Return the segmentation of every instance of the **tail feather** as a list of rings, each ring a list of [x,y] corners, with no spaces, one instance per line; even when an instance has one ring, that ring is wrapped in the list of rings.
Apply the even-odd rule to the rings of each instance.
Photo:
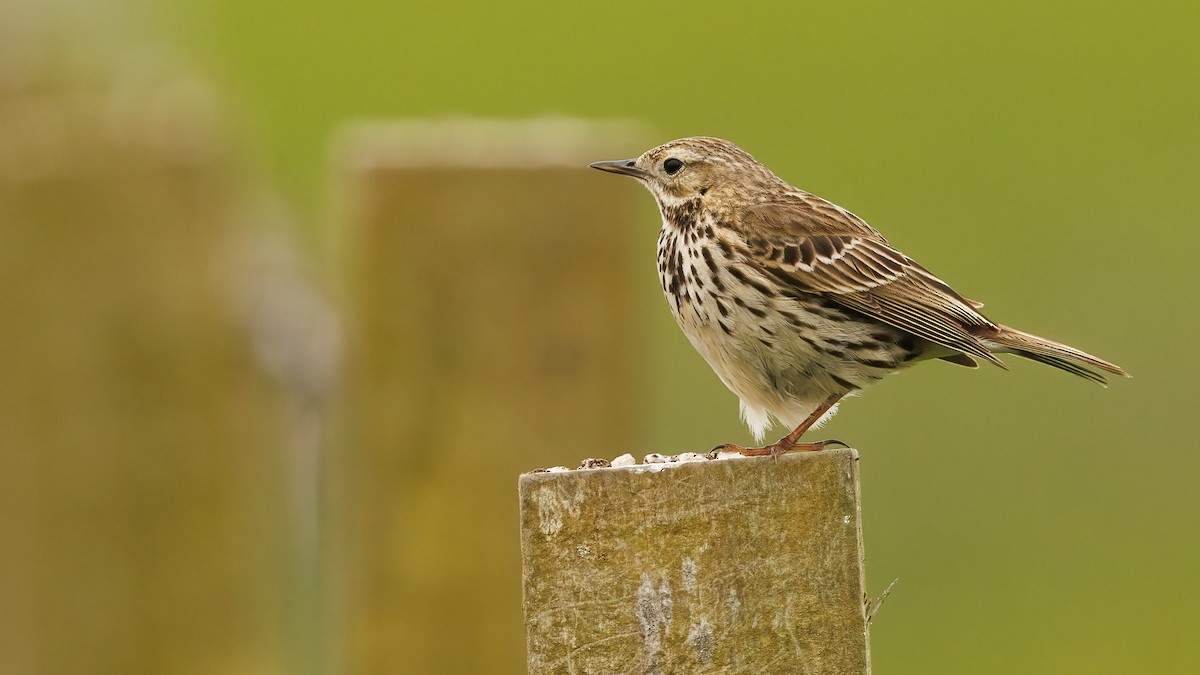
[[[1072,347],[1013,329],[1006,326],[998,326],[996,332],[983,337],[984,341],[991,344],[996,351],[1011,353],[1034,361],[1055,367],[1080,377],[1102,384],[1107,384],[1107,378],[1096,370],[1126,377],[1130,377],[1128,373],[1114,364]]]

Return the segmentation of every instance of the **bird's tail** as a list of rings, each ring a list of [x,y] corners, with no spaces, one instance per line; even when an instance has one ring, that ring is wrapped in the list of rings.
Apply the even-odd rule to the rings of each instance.
[[[1107,384],[1107,379],[1101,371],[1126,377],[1130,376],[1122,368],[1078,349],[1033,335],[1002,325],[998,325],[996,331],[980,338],[994,351],[1013,354],[1057,368],[1103,385]]]

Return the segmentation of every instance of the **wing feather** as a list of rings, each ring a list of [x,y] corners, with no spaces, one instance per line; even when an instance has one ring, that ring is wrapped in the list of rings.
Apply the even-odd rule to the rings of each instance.
[[[950,349],[1003,365],[971,330],[997,327],[976,310],[979,303],[966,299],[919,264],[893,248],[874,230],[849,212],[833,207],[839,217],[832,217],[826,201],[819,210],[805,203],[812,197],[802,193],[795,203],[775,203],[760,205],[743,213],[749,230],[768,233],[768,237],[750,237],[746,259],[796,291],[824,296],[846,307]],[[797,254],[767,257],[768,249],[788,252],[790,246]]]

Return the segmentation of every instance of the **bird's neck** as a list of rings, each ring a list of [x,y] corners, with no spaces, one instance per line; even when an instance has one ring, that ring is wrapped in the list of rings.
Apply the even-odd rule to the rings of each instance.
[[[697,227],[703,207],[701,197],[694,197],[689,199],[677,199],[671,202],[658,201],[665,229],[678,232],[687,232]]]

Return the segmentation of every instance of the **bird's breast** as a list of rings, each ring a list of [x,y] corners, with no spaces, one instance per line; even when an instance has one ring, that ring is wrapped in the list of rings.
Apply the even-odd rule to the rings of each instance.
[[[663,293],[677,322],[694,347],[729,387],[745,399],[751,390],[801,391],[813,382],[828,390],[860,388],[901,366],[910,355],[902,333],[855,314],[818,295],[799,294],[793,289],[784,289],[746,259],[746,248],[737,235],[702,217],[691,228],[678,227],[665,219],[658,243],[658,271]]]

